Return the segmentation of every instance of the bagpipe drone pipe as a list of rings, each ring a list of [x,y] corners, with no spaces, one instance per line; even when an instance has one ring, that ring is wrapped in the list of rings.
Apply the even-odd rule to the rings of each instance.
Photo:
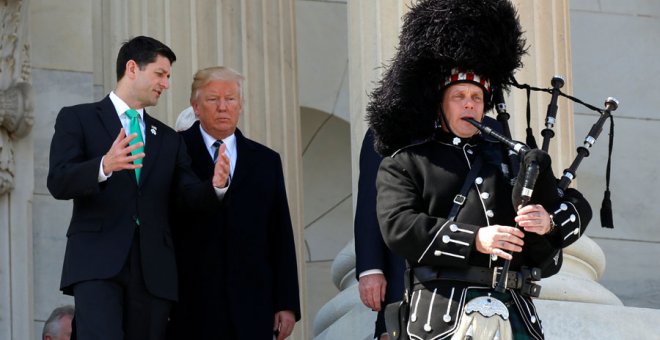
[[[480,130],[482,134],[487,135],[505,144],[509,150],[509,164],[512,168],[513,174],[517,173],[513,189],[512,200],[514,207],[527,205],[532,199],[533,193],[535,188],[551,199],[553,195],[548,193],[556,193],[556,198],[561,198],[571,183],[577,176],[577,170],[583,159],[589,156],[589,150],[594,144],[599,136],[606,121],[610,118],[610,125],[608,159],[606,173],[606,189],[600,212],[602,226],[606,228],[613,228],[613,222],[609,187],[614,124],[612,114],[618,107],[618,101],[611,97],[607,98],[604,109],[600,109],[572,96],[565,94],[561,90],[564,84],[563,78],[556,76],[551,79],[551,88],[547,89],[534,87],[524,84],[519,84],[514,81],[512,85],[527,92],[527,113],[526,144],[513,140],[508,125],[509,114],[507,110],[502,89],[498,86],[493,88],[493,94],[494,106],[498,114],[497,119],[502,126],[502,134],[472,119],[464,119]],[[558,110],[557,101],[559,96],[565,97],[590,109],[599,113],[599,119],[593,125],[584,140],[583,145],[577,147],[577,156],[558,181],[552,171],[550,157],[547,152],[549,148],[550,140],[555,134],[553,130]],[[531,111],[530,106],[530,91],[546,92],[552,94],[546,115],[545,127],[542,131],[543,141],[542,148],[538,149],[530,124]],[[505,285],[504,280],[511,264],[509,259],[504,264],[495,289],[503,293]]]

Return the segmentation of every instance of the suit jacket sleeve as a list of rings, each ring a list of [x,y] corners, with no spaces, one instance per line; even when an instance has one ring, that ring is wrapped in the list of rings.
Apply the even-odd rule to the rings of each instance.
[[[219,198],[212,184],[212,176],[208,179],[202,181],[195,173],[192,169],[191,165],[192,161],[187,151],[186,143],[180,134],[175,134],[179,140],[177,154],[176,178],[178,196],[179,198],[178,202],[187,208],[197,212],[210,212],[220,207],[222,198]]]
[[[292,225],[289,210],[280,157],[277,154],[275,165],[277,173],[274,194],[274,201],[277,206],[273,210],[272,222],[270,239],[272,240],[272,251],[270,258],[274,261],[273,265],[274,271],[274,310],[277,311],[289,310],[293,311],[297,321],[301,318],[296,256]]]
[[[55,132],[51,142],[49,171],[47,179],[47,187],[55,199],[70,199],[96,193],[102,189],[103,183],[98,183],[98,173],[101,160],[103,155],[89,154],[86,148],[82,123],[78,116],[79,110],[65,107],[58,114],[55,125]]]
[[[382,157],[375,152],[373,145],[373,134],[370,129],[365,136],[361,147],[359,168],[360,170],[358,184],[358,194],[354,224],[355,247],[356,261],[356,277],[359,281],[359,274],[367,270],[378,269],[384,271],[387,262],[387,258],[389,251],[382,238],[378,222],[376,211],[376,177]]]

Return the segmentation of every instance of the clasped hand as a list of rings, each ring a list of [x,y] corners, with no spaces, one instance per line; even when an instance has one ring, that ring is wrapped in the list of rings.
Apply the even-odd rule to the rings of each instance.
[[[221,144],[218,153],[218,158],[215,164],[214,171],[214,175],[212,181],[214,187],[219,188],[223,188],[227,186],[230,172],[230,162],[229,158],[226,153],[226,144]]]
[[[524,231],[541,235],[548,233],[551,229],[550,216],[546,210],[540,205],[529,205],[524,207],[519,207],[515,221],[520,228],[498,225],[493,225],[480,228],[477,233],[475,243],[477,251],[486,254],[492,254],[507,260],[511,260],[513,256],[507,252],[521,252],[524,244]]]

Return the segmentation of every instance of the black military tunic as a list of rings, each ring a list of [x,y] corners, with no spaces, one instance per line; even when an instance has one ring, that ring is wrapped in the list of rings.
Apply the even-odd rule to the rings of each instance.
[[[425,142],[408,146],[382,161],[377,178],[378,198],[377,203],[378,217],[385,243],[396,253],[406,258],[411,267],[439,272],[475,268],[489,269],[501,266],[504,261],[476,251],[475,237],[479,228],[491,225],[514,226],[516,213],[512,201],[512,184],[506,159],[507,151],[499,142],[487,140],[478,135],[470,139],[462,139],[446,133],[441,133]],[[540,268],[544,278],[553,275],[561,268],[561,249],[577,240],[585,229],[591,216],[590,206],[579,192],[571,189],[561,200],[555,192],[535,191],[532,203],[542,203],[557,225],[553,232],[544,236],[525,232],[523,252],[514,254],[510,269],[518,272],[523,266]],[[410,315],[407,325],[408,335],[421,339],[447,339],[454,333],[462,315],[462,310],[470,297],[494,292],[489,285],[444,279],[430,280],[426,277],[418,277],[409,294]],[[531,298],[514,289],[507,289],[506,293],[498,295],[509,306],[515,306],[511,321],[525,323],[517,326],[533,338],[543,339],[543,331]],[[447,217],[476,157],[482,157],[482,165],[455,220],[450,222]]]

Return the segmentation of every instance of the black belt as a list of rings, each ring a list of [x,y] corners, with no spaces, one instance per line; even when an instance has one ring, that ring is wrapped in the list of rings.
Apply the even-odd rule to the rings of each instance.
[[[466,268],[445,268],[439,269],[429,266],[412,267],[414,274],[414,283],[420,283],[437,280],[448,280],[465,282],[494,288],[501,273],[501,267],[489,268],[471,266]],[[522,267],[520,272],[512,271],[508,271],[506,275],[505,287],[509,289],[517,289],[522,293],[536,298],[540,292],[540,285],[531,282],[541,280],[541,271],[537,268],[530,268]]]

